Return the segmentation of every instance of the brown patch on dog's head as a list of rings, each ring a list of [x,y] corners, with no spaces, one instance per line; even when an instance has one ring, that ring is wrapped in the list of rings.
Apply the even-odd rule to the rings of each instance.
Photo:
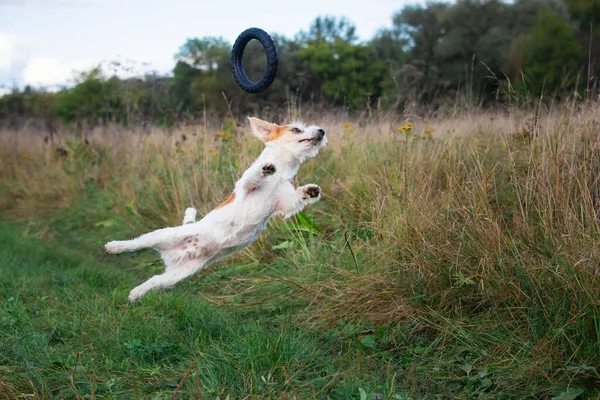
[[[264,141],[266,142],[276,140],[282,136],[285,132],[289,130],[289,126],[283,126],[273,125],[273,128],[265,138]]]

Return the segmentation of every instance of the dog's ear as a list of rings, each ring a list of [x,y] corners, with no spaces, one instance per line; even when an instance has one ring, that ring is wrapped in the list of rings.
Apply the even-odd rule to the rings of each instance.
[[[259,119],[254,117],[248,117],[251,127],[252,134],[254,135],[263,141],[267,141],[269,136],[279,127],[275,124],[270,123]]]

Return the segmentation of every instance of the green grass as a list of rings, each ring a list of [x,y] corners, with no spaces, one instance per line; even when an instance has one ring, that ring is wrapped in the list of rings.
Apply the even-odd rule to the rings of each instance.
[[[41,396],[74,398],[94,395],[98,398],[134,398],[137,392],[140,397],[170,398],[190,368],[190,373],[179,392],[185,398],[201,393],[205,395],[237,398],[245,394],[276,398],[282,393],[322,393],[329,384],[335,384],[335,364],[314,334],[296,326],[287,317],[268,318],[260,313],[241,315],[214,306],[190,294],[192,285],[179,285],[177,291],[150,296],[143,303],[130,306],[125,301],[128,291],[136,282],[131,274],[113,267],[83,252],[21,236],[14,226],[4,223],[0,227],[0,258],[2,262],[0,328],[0,372],[4,397],[10,394],[37,393]]]
[[[296,313],[307,307],[301,290],[281,282],[298,276],[298,272],[278,266],[230,265],[210,270],[178,285],[172,290],[152,292],[141,302],[131,305],[126,302],[128,291],[150,273],[137,267],[160,268],[157,258],[151,251],[115,258],[102,255],[91,243],[98,240],[98,235],[81,236],[75,228],[64,227],[54,232],[52,242],[38,240],[31,233],[32,229],[4,222],[0,224],[0,259],[3,265],[0,280],[0,395],[9,399],[32,395],[36,398],[170,398],[176,392],[183,398],[290,398],[362,399],[361,392],[370,399],[457,398],[535,398],[547,388],[526,385],[532,393],[523,392],[522,381],[514,391],[506,383],[521,379],[507,371],[520,369],[518,361],[502,369],[490,362],[490,349],[519,339],[508,326],[492,326],[486,321],[473,322],[465,318],[446,319],[442,316],[430,323],[448,331],[445,344],[433,331],[421,331],[417,323],[402,323],[392,326],[356,321],[337,321],[331,329],[316,329],[296,319]],[[233,296],[223,305],[217,305],[201,296],[246,289],[247,280],[260,283],[248,292]],[[67,212],[73,221],[82,221],[75,212]],[[73,228],[74,239],[61,235]],[[532,344],[527,349],[515,345],[518,352],[531,351]],[[260,281],[264,276],[281,280]],[[519,353],[522,362],[531,356]],[[56,221],[66,222],[63,216]]]
[[[65,244],[48,243],[23,234],[17,225],[0,223],[0,259],[3,265],[0,280],[0,395],[4,398],[21,398],[27,394],[39,398],[170,398],[176,392],[184,398],[240,398],[250,395],[254,398],[359,398],[361,389],[381,393],[386,392],[392,398],[409,398],[404,389],[393,386],[403,378],[386,376],[385,366],[373,357],[374,341],[360,334],[358,327],[348,325],[345,332],[352,340],[340,340],[337,333],[311,331],[295,321],[293,301],[288,304],[257,304],[241,308],[216,306],[197,295],[199,279],[182,283],[174,290],[150,293],[143,302],[131,305],[126,302],[127,293],[146,272],[123,266],[140,257],[153,264],[156,257],[151,254],[136,254],[119,261],[120,267],[116,267],[105,257],[81,244],[71,247],[74,242],[65,238]],[[249,277],[264,272],[234,265],[205,273],[201,287],[211,287],[240,274]],[[276,289],[287,291],[288,285],[280,285]]]
[[[598,187],[600,130],[595,108],[558,117],[549,114],[531,126],[529,116],[473,114],[417,125],[409,132],[396,130],[398,123],[382,120],[361,130],[337,121],[325,121],[331,145],[301,167],[297,183],[319,183],[325,194],[322,201],[290,221],[273,220],[255,245],[167,290],[152,292],[134,305],[127,303],[127,292],[163,268],[157,254],[149,250],[111,257],[101,250],[104,243],[180,222],[184,208],[193,203],[202,214],[227,197],[232,183],[260,150],[258,142],[217,131],[189,139],[184,147],[174,144],[178,132],[92,136],[88,147],[69,137],[66,158],[60,158],[26,132],[0,140],[0,213],[6,221],[0,224],[0,398],[199,398],[433,399],[596,398],[600,384],[600,283],[596,273],[600,255],[600,194]],[[30,138],[20,145],[15,138]]]

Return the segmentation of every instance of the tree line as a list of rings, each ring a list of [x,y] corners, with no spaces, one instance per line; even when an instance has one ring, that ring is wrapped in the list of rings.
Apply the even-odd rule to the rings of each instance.
[[[459,0],[454,3],[435,2],[404,7],[392,16],[392,26],[381,30],[368,41],[360,41],[352,22],[343,17],[322,16],[292,38],[272,35],[279,49],[280,67],[276,80],[268,90],[258,95],[248,95],[238,88],[231,75],[229,60],[232,44],[220,37],[191,38],[186,41],[175,56],[176,64],[171,75],[148,74],[142,77],[118,78],[114,72],[124,66],[114,62],[110,68],[98,68],[82,73],[74,86],[55,92],[29,87],[14,90],[0,99],[0,120],[12,124],[34,118],[54,125],[57,121],[78,124],[96,124],[103,121],[130,124],[148,123],[170,125],[233,112],[242,113],[276,110],[292,102],[322,107],[342,107],[350,112],[371,107],[399,111],[409,102],[434,108],[459,101],[476,106],[489,107],[508,103],[527,106],[541,98],[556,101],[588,99],[597,94],[600,63],[600,0]],[[260,45],[252,40],[245,51],[244,64],[250,78],[256,80],[262,75],[266,60]]]

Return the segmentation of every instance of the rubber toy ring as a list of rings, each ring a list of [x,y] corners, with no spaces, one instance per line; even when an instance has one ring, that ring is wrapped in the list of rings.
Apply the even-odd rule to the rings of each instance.
[[[256,94],[264,91],[271,85],[276,76],[279,64],[279,60],[278,51],[274,41],[264,30],[257,28],[249,28],[241,33],[236,40],[232,48],[230,63],[233,76],[239,86],[248,93]],[[259,81],[255,82],[250,81],[246,74],[242,64],[244,50],[249,41],[255,39],[260,42],[264,49],[267,57],[266,70],[264,75]]]

